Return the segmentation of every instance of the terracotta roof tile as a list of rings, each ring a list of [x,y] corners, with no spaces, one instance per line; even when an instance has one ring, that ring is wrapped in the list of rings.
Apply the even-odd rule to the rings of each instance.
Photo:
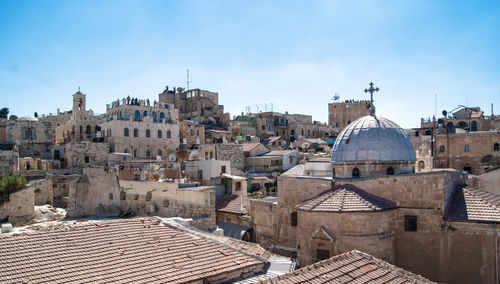
[[[250,202],[248,197],[246,196],[236,195],[232,195],[227,197],[220,200],[216,205],[216,210],[220,212],[239,214],[248,214],[250,206]]]
[[[397,208],[396,203],[392,201],[373,195],[351,184],[344,184],[335,187],[334,189],[328,190],[313,198],[305,201],[296,207],[299,210],[314,212],[362,212],[379,211]]]
[[[130,219],[122,220],[104,221],[98,224],[75,225],[63,229],[25,234],[0,236],[0,283],[20,283],[23,279],[39,283],[86,283],[90,282],[123,283],[171,283],[201,280],[218,276],[226,272],[236,272],[257,265],[265,265],[265,260],[256,255],[250,255],[228,245],[194,236],[167,225],[158,223],[156,219]]]
[[[353,251],[330,258],[283,275],[261,281],[260,283],[369,283],[434,283],[429,280],[405,270],[392,265],[365,253],[354,250]]]
[[[465,188],[458,186],[455,190],[450,204],[445,213],[445,218],[453,220],[489,222],[500,222],[500,196],[483,190],[469,188]]]

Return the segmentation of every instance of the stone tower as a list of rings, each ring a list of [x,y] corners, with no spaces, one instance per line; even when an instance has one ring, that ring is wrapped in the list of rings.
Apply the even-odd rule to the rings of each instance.
[[[73,93],[73,110],[72,108],[73,116],[73,120],[75,121],[83,119],[84,114],[85,116],[86,110],[86,95],[82,93],[81,93],[79,89],[74,95]]]

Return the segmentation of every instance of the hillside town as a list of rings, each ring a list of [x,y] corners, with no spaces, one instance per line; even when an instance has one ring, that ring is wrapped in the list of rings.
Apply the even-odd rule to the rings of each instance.
[[[226,112],[218,92],[199,89],[167,88],[146,98],[117,96],[105,106],[106,112],[99,115],[86,106],[93,96],[78,89],[72,96],[72,109],[46,114],[7,115],[14,109],[2,108],[0,123],[0,283],[326,283],[369,282],[378,283],[499,283],[500,185],[500,116],[486,113],[478,107],[461,106],[438,117],[422,118],[418,128],[404,129],[375,109],[378,89],[371,83],[365,91],[366,100],[334,101],[317,109],[328,113],[328,124],[313,120],[312,115],[270,111],[232,115]]]

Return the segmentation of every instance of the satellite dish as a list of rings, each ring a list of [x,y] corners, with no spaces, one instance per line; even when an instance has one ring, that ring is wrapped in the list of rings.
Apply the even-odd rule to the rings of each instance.
[[[176,161],[176,155],[172,153],[168,155],[168,160],[172,162]]]
[[[442,113],[445,118],[447,114],[447,111],[445,110],[443,110]]]

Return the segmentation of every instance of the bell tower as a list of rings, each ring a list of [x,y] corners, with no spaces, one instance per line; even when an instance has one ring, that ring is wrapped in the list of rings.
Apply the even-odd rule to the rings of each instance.
[[[73,95],[73,111],[72,109],[73,114],[73,118],[76,122],[76,120],[81,120],[83,117],[85,113],[86,109],[86,95],[80,92],[80,87],[79,87],[77,92]]]

